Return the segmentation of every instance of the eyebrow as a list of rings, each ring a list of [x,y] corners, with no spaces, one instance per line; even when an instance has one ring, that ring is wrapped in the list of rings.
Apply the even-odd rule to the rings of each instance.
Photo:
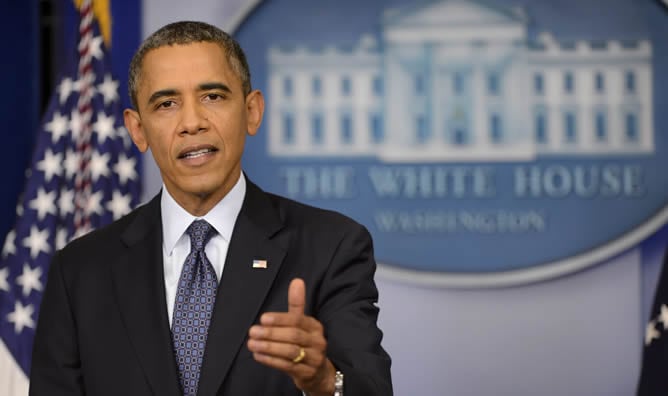
[[[216,90],[220,90],[224,91],[228,93],[232,93],[232,90],[226,85],[222,83],[214,82],[210,82],[212,83],[206,83],[200,84],[198,88],[201,91]]]
[[[159,90],[152,94],[148,100],[148,105],[152,104],[157,101],[161,98],[164,97],[177,95],[178,91],[174,89],[166,89],[164,90]]]
[[[214,82],[209,83],[203,83],[198,86],[198,91],[220,90],[224,91],[228,93],[232,93],[232,90],[226,85],[222,83]],[[151,95],[148,101],[149,106],[163,97],[173,96],[178,94],[178,91],[175,89],[166,89],[157,91]]]

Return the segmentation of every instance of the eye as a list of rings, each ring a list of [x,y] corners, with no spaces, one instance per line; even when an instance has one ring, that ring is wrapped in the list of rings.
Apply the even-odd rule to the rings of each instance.
[[[210,101],[217,101],[225,98],[220,94],[216,93],[207,93],[204,98],[205,100]]]
[[[170,108],[174,106],[175,104],[175,102],[171,100],[166,100],[168,101],[160,102],[157,107],[158,108]]]

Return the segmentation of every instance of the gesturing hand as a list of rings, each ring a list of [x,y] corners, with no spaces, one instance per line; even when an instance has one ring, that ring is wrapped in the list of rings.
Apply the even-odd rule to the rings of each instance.
[[[248,346],[255,360],[267,366],[283,371],[291,377],[298,388],[312,396],[325,395],[331,396],[334,392],[334,386],[335,368],[326,355],[327,342],[325,338],[322,324],[314,318],[304,314],[305,298],[305,285],[302,279],[296,278],[290,282],[288,294],[288,312],[271,312],[265,313],[261,316],[259,325],[255,325],[250,328]]]

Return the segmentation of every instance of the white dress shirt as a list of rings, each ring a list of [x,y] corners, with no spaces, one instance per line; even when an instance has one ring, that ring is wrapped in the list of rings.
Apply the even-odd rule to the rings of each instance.
[[[190,252],[190,237],[185,231],[192,222],[198,219],[204,219],[216,229],[217,234],[212,237],[205,247],[205,252],[214,269],[219,283],[223,269],[232,232],[246,193],[246,183],[243,173],[235,185],[226,196],[203,217],[192,216],[173,199],[163,184],[161,199],[161,211],[163,231],[163,256],[166,296],[169,322],[171,328],[176,292],[178,283],[186,257]],[[306,396],[306,392],[301,393]]]
[[[171,327],[176,292],[178,283],[186,257],[190,252],[190,237],[185,231],[194,220],[205,219],[217,232],[210,240],[205,247],[205,252],[214,269],[219,283],[221,279],[229,244],[234,226],[242,205],[246,190],[245,178],[242,174],[237,182],[227,195],[206,214],[201,217],[196,217],[190,214],[177,203],[169,193],[163,183],[161,199],[161,211],[163,231],[163,256],[165,288],[169,322]]]

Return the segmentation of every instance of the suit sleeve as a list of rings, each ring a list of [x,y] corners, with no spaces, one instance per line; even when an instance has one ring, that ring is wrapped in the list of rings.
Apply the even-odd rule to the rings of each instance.
[[[323,324],[328,344],[328,356],[336,368],[344,374],[344,395],[349,396],[392,396],[392,389],[390,368],[391,359],[381,345],[382,333],[377,324],[379,310],[377,305],[378,295],[374,280],[376,265],[374,258],[371,238],[367,230],[356,223],[351,229],[347,229],[334,253],[323,282],[318,293],[319,299],[317,317]]]
[[[52,259],[47,282],[41,305],[34,343],[30,379],[30,396],[40,396],[44,395],[53,396],[66,395],[71,396],[84,395],[80,358],[76,336],[76,328],[63,275],[63,269],[59,259],[59,252]]]

